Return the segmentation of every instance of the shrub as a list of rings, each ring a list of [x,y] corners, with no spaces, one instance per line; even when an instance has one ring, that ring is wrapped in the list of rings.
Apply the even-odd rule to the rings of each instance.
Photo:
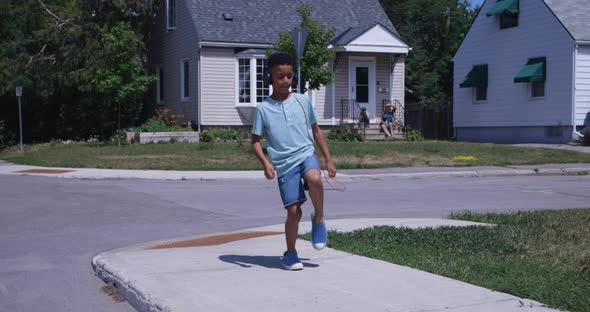
[[[346,124],[341,124],[332,128],[328,134],[328,139],[332,141],[341,141],[346,142],[363,141],[362,136],[358,134],[353,131],[352,127]]]
[[[404,140],[409,141],[423,141],[424,139],[424,138],[420,131],[415,129],[407,129],[404,133]]]
[[[245,131],[233,128],[228,128],[214,127],[201,131],[200,137],[200,141],[204,142],[231,141],[238,141],[238,143],[242,144],[244,140],[247,140],[249,133]]]
[[[136,129],[140,132],[175,132],[192,131],[192,128],[183,127],[178,125],[172,124],[168,125],[163,119],[149,119],[144,123]]]

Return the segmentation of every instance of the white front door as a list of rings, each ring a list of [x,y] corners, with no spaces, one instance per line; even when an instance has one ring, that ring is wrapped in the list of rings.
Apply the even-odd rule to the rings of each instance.
[[[374,58],[361,58],[363,59],[350,58],[349,69],[349,98],[355,100],[359,107],[366,107],[369,113],[369,118],[374,119],[376,116],[375,87],[375,62]],[[358,119],[358,109],[355,109],[356,114]]]

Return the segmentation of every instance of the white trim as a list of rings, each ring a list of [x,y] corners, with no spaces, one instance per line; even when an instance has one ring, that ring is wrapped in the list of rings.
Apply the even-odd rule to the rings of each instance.
[[[259,57],[255,55],[247,57],[235,56],[235,69],[234,73],[235,77],[234,91],[234,107],[256,107],[257,103],[258,92],[257,81],[257,60],[261,59],[266,60],[266,57]],[[241,59],[245,60],[249,60],[250,90],[250,102],[239,102],[239,95],[240,87],[239,83],[240,79],[239,62]],[[269,91],[269,95],[272,94],[272,85],[268,86]]]
[[[331,85],[331,100],[332,114],[332,118],[331,125],[336,125],[336,118],[335,109],[336,105],[335,98],[335,78],[334,76],[334,80]],[[336,56],[334,56],[331,61],[330,68],[334,69],[334,64]]]
[[[178,9],[178,4],[177,0],[166,0],[166,26],[168,31],[175,30],[177,26],[178,22],[178,13],[177,15]],[[170,23],[169,18],[170,20],[169,7],[169,3],[170,1],[174,1],[175,3],[174,11],[175,19],[175,25],[172,27],[170,27]]]
[[[272,45],[266,44],[253,44],[243,43],[225,42],[203,41],[201,41],[200,44],[201,47],[205,46],[212,47],[224,47],[237,48],[235,47],[241,48],[239,47],[248,48],[268,48],[272,47]]]
[[[186,58],[182,58],[180,64],[180,98],[182,102],[190,100],[190,59]],[[188,71],[189,81],[187,82],[185,80],[185,70],[184,68],[185,62],[188,63]],[[185,83],[189,83],[188,84],[188,90],[189,96],[185,96],[184,91]]]
[[[578,46],[574,44],[573,55],[573,59],[572,82],[572,120],[573,132],[576,133],[576,128],[577,124],[576,119],[576,105],[577,107],[576,98],[576,88],[577,80],[576,82],[577,76],[577,64],[578,50]]]
[[[199,52],[197,69],[198,71],[197,94],[197,98],[198,122],[198,128],[197,126],[199,132],[201,131],[202,117],[202,71],[203,73],[202,66],[203,62],[202,49],[200,48],[199,47],[198,54]]]
[[[336,49],[337,52],[359,52],[382,53],[404,54],[408,54],[410,49],[407,47],[397,47],[385,46],[373,45],[369,46],[365,45],[344,45],[346,46],[341,46]]]
[[[358,56],[352,56],[348,58],[348,90],[347,94],[350,99],[357,98],[353,97],[353,93],[352,89],[353,85],[353,66],[355,62],[369,62],[368,85],[369,88],[368,93],[368,102],[367,106],[370,116],[372,113],[374,119],[377,118],[376,110],[377,106],[376,99],[376,89],[375,85],[376,81],[376,57]],[[356,76],[354,76],[354,80],[356,80]],[[356,95],[356,91],[355,89],[354,95]]]

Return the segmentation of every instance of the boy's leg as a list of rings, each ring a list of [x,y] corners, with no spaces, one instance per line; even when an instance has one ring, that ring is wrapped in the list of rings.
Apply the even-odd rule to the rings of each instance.
[[[305,174],[305,178],[307,182],[309,189],[309,193],[315,212],[315,224],[323,223],[323,219],[324,213],[323,214],[324,198],[324,194],[323,185],[321,177],[320,171],[316,169],[309,169]]]
[[[287,252],[297,252],[295,247],[297,238],[298,230],[298,225],[302,215],[301,205],[298,203],[291,205],[287,207],[287,220],[285,224],[285,234],[287,246]]]

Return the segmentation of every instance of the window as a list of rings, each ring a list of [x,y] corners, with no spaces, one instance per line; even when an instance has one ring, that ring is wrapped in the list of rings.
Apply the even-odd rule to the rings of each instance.
[[[167,3],[168,7],[167,8],[167,17],[168,29],[175,29],[176,27],[177,22],[176,15],[176,0],[168,0]]]
[[[190,74],[189,67],[189,60],[183,60],[181,63],[180,77],[181,95],[181,99],[186,101],[189,97],[190,85],[189,72]]]
[[[238,72],[239,78],[239,88],[238,99],[239,97],[238,103],[250,103],[250,94],[251,96],[250,83],[251,79],[250,74],[250,59],[239,59],[239,68]]]
[[[474,88],[475,92],[475,100],[476,102],[487,101],[487,86],[480,86]]]
[[[545,82],[543,81],[538,82],[534,81],[530,83],[530,88],[531,92],[530,96],[534,98],[537,97],[544,97],[545,95]]]
[[[160,67],[159,66],[157,70],[158,74],[157,93],[157,102],[158,104],[162,102],[164,99],[164,73],[162,68]]]
[[[265,98],[269,96],[270,93],[270,89],[263,77],[264,71],[266,64],[266,59],[256,59],[256,93],[257,97],[256,98],[256,102],[263,102]]]
[[[499,25],[500,29],[502,29],[514,27],[518,26],[518,19],[519,15],[518,13],[516,14],[503,14],[499,15]]]
[[[264,71],[266,64],[266,59],[253,57],[249,58],[238,58],[238,72],[237,70],[238,78],[238,84],[237,88],[238,92],[238,104],[253,104],[264,101],[264,99],[270,95],[271,90],[271,86],[267,84],[263,77]]]

